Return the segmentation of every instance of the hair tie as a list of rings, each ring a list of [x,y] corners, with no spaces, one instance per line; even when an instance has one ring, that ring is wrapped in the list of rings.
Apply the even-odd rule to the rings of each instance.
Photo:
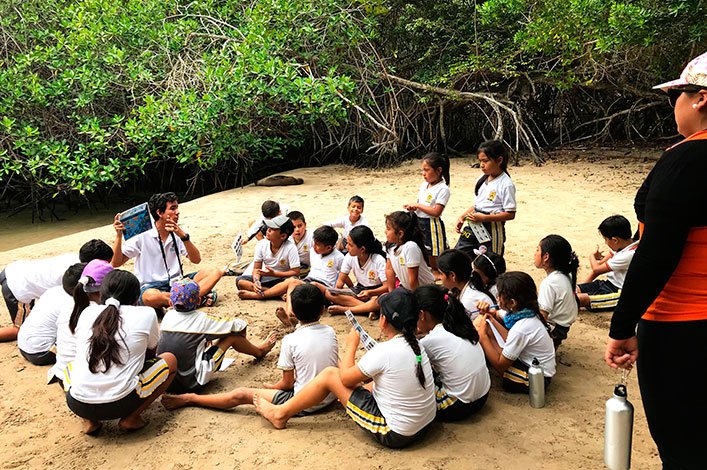
[[[120,301],[113,297],[110,297],[104,301],[104,304],[107,306],[113,306],[117,308],[119,308],[121,304],[120,305]]]
[[[416,357],[417,363],[421,363],[422,359],[422,356],[420,355],[416,355]]]
[[[90,281],[89,277],[87,276],[83,276],[78,280],[78,284],[80,284],[85,287]]]
[[[449,301],[449,296],[448,294],[444,294],[444,299],[445,301]]]

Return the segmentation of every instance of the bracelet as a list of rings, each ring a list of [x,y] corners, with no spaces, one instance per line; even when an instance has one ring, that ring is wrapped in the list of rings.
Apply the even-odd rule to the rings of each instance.
[[[184,242],[186,242],[190,240],[190,236],[187,232],[184,237],[180,237],[180,240]]]

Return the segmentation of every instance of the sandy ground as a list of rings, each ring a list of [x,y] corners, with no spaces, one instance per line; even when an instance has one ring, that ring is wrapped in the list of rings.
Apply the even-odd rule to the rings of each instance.
[[[546,408],[530,409],[527,397],[504,393],[494,372],[491,395],[485,409],[472,419],[458,424],[436,424],[426,438],[409,449],[392,452],[374,443],[347,417],[340,405],[315,416],[291,420],[286,430],[276,431],[248,405],[225,413],[193,408],[169,413],[157,402],[144,415],[151,421],[147,428],[131,435],[120,432],[115,423],[108,423],[97,439],[80,434],[80,420],[69,411],[58,385],[45,385],[46,369],[30,365],[20,356],[14,343],[0,344],[0,423],[0,468],[139,468],[143,469],[248,468],[277,465],[283,468],[366,468],[603,469],[603,406],[620,376],[602,362],[610,315],[582,313],[559,352],[557,373],[548,392]],[[540,167],[524,164],[510,168],[518,192],[518,217],[508,224],[507,259],[509,270],[525,270],[539,282],[546,274],[532,266],[533,253],[540,239],[551,232],[566,236],[582,259],[580,278],[589,270],[588,256],[602,240],[595,228],[604,217],[616,213],[624,214],[635,224],[632,207],[633,195],[659,152],[615,151],[570,151]],[[182,205],[181,222],[202,252],[204,265],[223,266],[231,257],[230,242],[257,214],[261,201],[273,198],[305,213],[311,229],[328,219],[344,215],[348,198],[355,193],[366,199],[365,213],[376,234],[383,240],[384,214],[415,200],[420,181],[419,162],[411,162],[394,169],[379,171],[357,170],[338,165],[289,172],[306,180],[302,186],[269,188],[251,186],[208,196]],[[271,330],[284,334],[273,313],[281,301],[240,301],[232,278],[225,277],[218,286],[220,302],[212,309],[222,315],[236,315],[249,321],[250,336],[263,337]],[[237,361],[205,390],[209,392],[225,391],[237,386],[254,386],[277,379],[278,346],[262,361],[229,352]],[[106,219],[106,226],[0,254],[0,267],[16,259],[48,256],[77,249],[84,241],[98,236],[111,244],[114,233]],[[646,424],[634,373],[629,377],[629,397],[636,407],[632,468],[659,468],[660,463]],[[443,216],[449,228],[460,212],[473,203],[473,187],[480,170],[471,168],[469,159],[452,160],[452,198]],[[342,339],[349,326],[344,317],[324,317],[322,321],[333,326]],[[364,326],[375,337],[380,333],[375,323],[363,319]],[[0,325],[10,323],[4,304],[0,308]],[[253,243],[246,246],[246,255],[252,255]],[[452,245],[457,237],[449,230]]]

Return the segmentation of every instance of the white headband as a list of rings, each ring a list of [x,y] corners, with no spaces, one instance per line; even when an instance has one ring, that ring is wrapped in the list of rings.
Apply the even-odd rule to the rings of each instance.
[[[497,276],[498,272],[496,267],[492,260],[486,255],[487,249],[488,248],[484,245],[480,245],[478,249],[474,249],[473,252],[478,256],[476,257],[481,256],[487,259],[493,268]]]
[[[104,301],[104,303],[106,306],[110,306],[111,305],[117,308],[119,308],[121,304],[120,305],[120,301],[112,297],[110,297]]]

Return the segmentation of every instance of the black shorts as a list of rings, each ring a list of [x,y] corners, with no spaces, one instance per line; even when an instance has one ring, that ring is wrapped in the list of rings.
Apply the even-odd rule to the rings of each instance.
[[[467,418],[480,410],[486,402],[488,397],[488,392],[480,398],[472,402],[466,403],[448,394],[443,386],[435,386],[435,396],[437,409],[436,418],[441,421],[450,422],[459,421]]]
[[[429,424],[411,436],[403,436],[390,429],[375,400],[370,391],[363,387],[359,387],[353,390],[346,405],[347,414],[362,428],[372,433],[375,439],[384,446],[390,448],[400,448],[405,447],[413,443],[423,436],[429,427]]]
[[[270,288],[284,281],[286,278],[275,278],[275,279],[264,281],[261,280],[261,286],[265,288]],[[243,281],[254,282],[252,275],[242,275],[237,277],[236,282]]]
[[[582,293],[589,294],[590,304],[587,308],[590,311],[609,311],[615,308],[621,294],[621,289],[620,289],[607,280],[597,280],[587,283],[577,284],[577,288]]]
[[[51,365],[56,363],[56,356],[55,352],[51,351],[47,351],[39,353],[28,353],[20,349],[21,355],[28,361],[34,365],[42,366],[47,365]]]
[[[529,394],[529,385],[528,372],[529,366],[518,359],[503,373],[503,379],[502,386],[505,391],[512,393],[520,393]],[[547,388],[551,382],[551,377],[545,377],[545,387]]]
[[[486,229],[491,239],[483,243],[479,243],[471,229],[466,226],[462,229],[461,233],[455,248],[466,253],[473,259],[477,256],[473,251],[483,244],[489,250],[501,256],[504,255],[506,235],[505,230],[505,222],[483,222],[482,224]]]
[[[382,284],[377,285],[373,286],[363,286],[357,283],[350,289],[357,295],[364,291],[376,289],[382,286]]]
[[[423,236],[424,245],[428,255],[436,257],[440,255],[444,250],[448,249],[445,226],[441,218],[437,217],[435,218],[418,218],[419,226],[422,232]]]
[[[24,320],[29,314],[34,302],[33,300],[29,305],[20,303],[15,297],[8,285],[5,270],[3,269],[0,273],[0,289],[10,316],[12,322],[15,327],[19,328],[22,324]]]
[[[562,342],[568,337],[568,333],[570,329],[570,326],[552,325],[552,328],[550,332],[550,335],[553,340],[554,346],[556,350]]]

